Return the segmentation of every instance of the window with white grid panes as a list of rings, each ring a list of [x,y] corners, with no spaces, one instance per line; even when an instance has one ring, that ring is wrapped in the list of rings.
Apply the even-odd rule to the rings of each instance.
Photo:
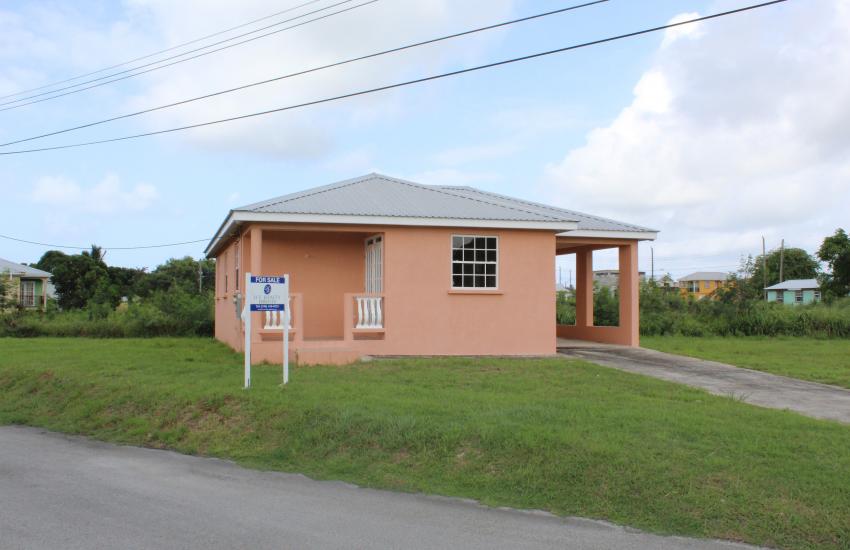
[[[452,235],[452,289],[498,289],[498,238],[494,236],[466,235]]]

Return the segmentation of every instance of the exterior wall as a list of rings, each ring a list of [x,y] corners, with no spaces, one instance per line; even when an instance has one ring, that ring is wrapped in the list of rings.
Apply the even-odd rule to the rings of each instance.
[[[815,293],[817,292],[813,289],[804,289],[802,292],[802,302],[796,302],[796,290],[767,290],[767,302],[777,302],[781,293],[782,303],[785,305],[792,306],[802,304],[810,304],[819,301]]]
[[[395,228],[387,231],[385,241],[385,293],[386,339],[374,353],[428,355],[534,355],[555,353],[555,302],[551,291],[555,283],[555,235],[545,232],[516,230],[424,228]],[[452,234],[499,236],[498,290],[451,290],[451,238]]]
[[[220,251],[216,258],[215,303],[215,337],[238,351],[242,351],[244,346],[241,321],[234,301],[237,292],[234,283],[236,270],[235,266],[236,250],[240,245],[240,241],[231,241],[228,246]]]
[[[289,273],[292,296],[298,295],[298,305],[293,305],[294,325],[290,349],[294,355],[324,357],[329,350],[354,357],[361,355],[550,355],[556,353],[554,283],[555,234],[543,231],[417,227],[301,225],[295,224],[260,224],[246,228],[237,242],[232,240],[217,256],[215,337],[241,352],[243,345],[242,325],[233,305],[235,248],[241,247],[241,272],[260,269],[264,274]],[[499,237],[498,289],[481,290],[452,290],[451,237],[455,234]],[[383,235],[384,330],[370,334],[353,334],[352,293],[365,293],[365,237],[379,233]],[[281,361],[281,332],[263,331],[263,315],[255,313],[252,319],[252,362]],[[224,289],[224,273],[231,283]],[[262,233],[260,244],[251,241]],[[310,337],[323,340],[311,343]]]
[[[21,283],[25,281],[34,283],[34,292],[35,304],[27,309],[43,309],[46,302],[45,293],[47,280],[33,277],[22,277],[19,275],[12,275],[10,279],[8,272],[0,274],[8,284],[9,282],[6,296],[8,301],[16,307],[22,306],[23,295],[22,294],[23,288]]]
[[[726,285],[726,281],[718,280],[707,281],[705,280],[697,281],[699,286],[696,292],[690,292],[689,287],[690,281],[680,281],[680,287],[683,295],[691,295],[698,299],[701,299],[709,296],[718,289]]]

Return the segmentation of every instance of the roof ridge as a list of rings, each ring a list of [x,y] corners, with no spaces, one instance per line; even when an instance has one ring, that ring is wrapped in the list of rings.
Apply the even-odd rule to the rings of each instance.
[[[460,198],[511,210],[522,212],[528,214],[545,216],[550,218],[554,221],[566,221],[561,219],[555,217],[537,213],[523,209],[494,203],[461,195],[446,192],[444,186],[422,184],[402,179],[375,173],[374,176],[389,181],[444,194],[456,198]],[[576,220],[565,220],[567,221],[578,221]]]
[[[655,230],[634,224],[627,223],[612,219],[599,216],[553,206],[525,199],[504,195],[470,186],[459,186],[459,188],[465,188],[480,193],[494,196],[508,200],[519,202],[548,210],[552,210],[562,212],[573,215],[579,215],[596,220],[647,231],[655,231]]]

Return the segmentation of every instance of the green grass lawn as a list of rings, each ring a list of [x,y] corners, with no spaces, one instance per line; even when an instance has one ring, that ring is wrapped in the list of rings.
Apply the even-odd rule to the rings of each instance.
[[[850,426],[810,419],[785,411],[763,409],[687,387],[566,359],[427,359],[389,360],[344,367],[296,367],[289,387],[279,388],[280,366],[256,367],[253,390],[242,391],[241,357],[217,343],[199,339],[38,339],[0,339],[0,423],[22,423],[124,443],[229,458],[247,466],[304,473],[315,478],[345,480],[367,486],[469,497],[488,504],[548,510],[558,514],[602,518],[656,532],[732,539],[787,548],[847,548],[850,544]]]
[[[670,336],[666,337],[641,337],[641,346],[666,352],[707,359],[790,377],[850,388],[850,339],[820,339],[800,337],[698,337]]]

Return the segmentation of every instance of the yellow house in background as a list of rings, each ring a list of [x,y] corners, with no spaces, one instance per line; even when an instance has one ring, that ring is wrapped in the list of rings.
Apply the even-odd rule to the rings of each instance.
[[[725,285],[729,277],[729,273],[717,272],[694,272],[678,280],[680,290],[685,295],[690,295],[700,299],[704,298],[710,295],[719,288]]]

